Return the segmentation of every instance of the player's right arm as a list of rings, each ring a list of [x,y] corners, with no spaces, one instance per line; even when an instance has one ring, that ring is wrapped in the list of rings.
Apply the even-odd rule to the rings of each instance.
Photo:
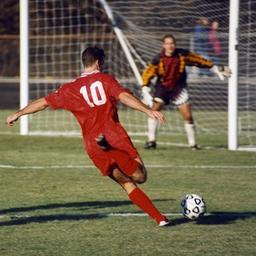
[[[156,55],[152,60],[146,67],[142,74],[142,87],[147,86],[149,86],[150,80],[157,75],[158,65],[160,61],[160,55]]]
[[[164,120],[164,117],[162,113],[158,111],[155,111],[150,108],[137,98],[135,97],[131,94],[127,92],[121,92],[118,97],[120,101],[120,102],[129,107],[139,111],[143,112],[149,116],[150,118],[158,120],[161,124]]]
[[[140,100],[134,96],[120,85],[113,76],[105,75],[105,81],[108,86],[105,87],[108,88],[108,94],[110,97],[114,97],[115,100],[119,100],[121,102],[125,105],[136,110],[146,113],[148,116],[159,121],[159,122],[163,122],[164,121],[164,117],[162,113],[158,111],[154,111]]]
[[[47,106],[48,108],[48,104],[44,97],[42,98],[40,98],[30,103],[24,108],[20,110],[15,113],[8,116],[6,120],[6,124],[9,126],[13,126],[14,124],[21,116],[38,112],[44,110]]]
[[[158,56],[155,56],[151,62],[152,63],[149,63],[145,69],[142,74],[142,85],[141,83],[142,88],[142,92],[143,102],[147,105],[151,107],[152,107],[153,103],[153,98],[150,92],[151,92],[151,88],[149,86],[151,79],[157,75],[158,66],[160,59],[160,55],[156,55]]]

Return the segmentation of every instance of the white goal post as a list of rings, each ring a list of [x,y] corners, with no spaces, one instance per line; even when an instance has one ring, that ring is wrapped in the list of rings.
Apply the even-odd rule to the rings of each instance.
[[[239,34],[238,36],[239,26],[239,0],[230,0],[229,33],[229,66],[232,71],[232,75],[229,79],[228,92],[228,150],[237,150],[238,146],[238,136],[237,132],[238,128],[238,114],[237,107],[238,75],[238,40]]]
[[[218,20],[221,25],[218,34],[221,39],[222,47],[222,55],[217,61],[229,65],[233,73],[227,84],[206,73],[201,75],[196,68],[188,69],[188,82],[198,134],[209,134],[216,136],[220,134],[227,139],[227,146],[229,150],[236,150],[240,148],[240,144],[256,146],[256,119],[254,115],[256,108],[252,100],[256,92],[253,86],[255,72],[252,64],[255,54],[254,31],[256,27],[252,11],[256,5],[256,0],[248,0],[244,2],[237,0],[216,1],[212,2],[206,0],[178,1],[163,0],[160,7],[158,0],[153,0],[148,4],[144,1],[136,0],[132,1],[120,0],[77,0],[73,1],[57,0],[20,0],[20,107],[22,108],[35,98],[41,97],[54,90],[60,85],[77,77],[81,70],[80,54],[86,46],[94,44],[104,48],[106,52],[106,72],[114,74],[123,86],[131,90],[135,95],[140,96],[141,73],[144,67],[161,48],[161,38],[164,34],[171,33],[175,35],[177,39],[178,47],[197,51],[196,46],[194,29],[200,17],[206,16],[210,22]],[[20,134],[24,135],[31,134],[80,134],[78,127],[68,114],[58,111],[46,110],[43,115],[23,116],[20,121]],[[146,117],[120,106],[120,119],[130,134],[144,136],[147,131],[147,124]],[[167,121],[159,131],[159,135],[163,135],[164,142],[169,134],[184,133],[183,123],[174,106],[165,108]],[[242,51],[240,49],[240,39],[244,42]],[[241,22],[242,31],[238,33]],[[243,136],[244,140],[240,140],[239,136]]]
[[[28,0],[20,0],[20,108],[22,109],[28,104],[29,100],[29,11],[29,7]],[[22,116],[20,119],[20,134],[23,135],[27,135],[29,131],[28,124],[28,116]]]

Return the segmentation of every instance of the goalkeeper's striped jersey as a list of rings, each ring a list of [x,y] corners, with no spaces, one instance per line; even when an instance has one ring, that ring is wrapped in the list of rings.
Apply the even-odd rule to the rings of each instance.
[[[201,68],[210,68],[213,66],[213,62],[204,58],[201,56],[184,49],[176,48],[171,56],[167,56],[162,52],[153,58],[150,64],[148,64],[142,75],[143,86],[149,86],[150,81],[153,77],[157,76],[157,83],[161,84],[165,87],[170,89],[174,88],[178,86],[182,86],[186,85],[186,79],[187,77],[185,67],[188,66],[195,66]]]

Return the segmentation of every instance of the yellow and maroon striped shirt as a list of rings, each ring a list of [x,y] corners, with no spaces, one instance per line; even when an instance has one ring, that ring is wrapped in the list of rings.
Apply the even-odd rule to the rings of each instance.
[[[149,86],[150,81],[153,77],[157,76],[157,82],[170,89],[171,89],[177,86],[186,84],[186,73],[185,66],[195,66],[201,68],[210,68],[213,66],[213,62],[204,58],[201,56],[184,49],[176,48],[171,56],[166,56],[163,52],[154,57],[152,61],[148,65],[142,74],[143,86]]]

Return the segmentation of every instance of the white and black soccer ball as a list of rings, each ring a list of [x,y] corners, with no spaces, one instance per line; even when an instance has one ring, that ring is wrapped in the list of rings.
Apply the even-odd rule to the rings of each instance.
[[[181,201],[181,210],[183,215],[188,218],[193,220],[197,219],[202,216],[203,216],[206,211],[206,204],[203,198],[198,195],[194,194],[188,194],[184,196]]]

